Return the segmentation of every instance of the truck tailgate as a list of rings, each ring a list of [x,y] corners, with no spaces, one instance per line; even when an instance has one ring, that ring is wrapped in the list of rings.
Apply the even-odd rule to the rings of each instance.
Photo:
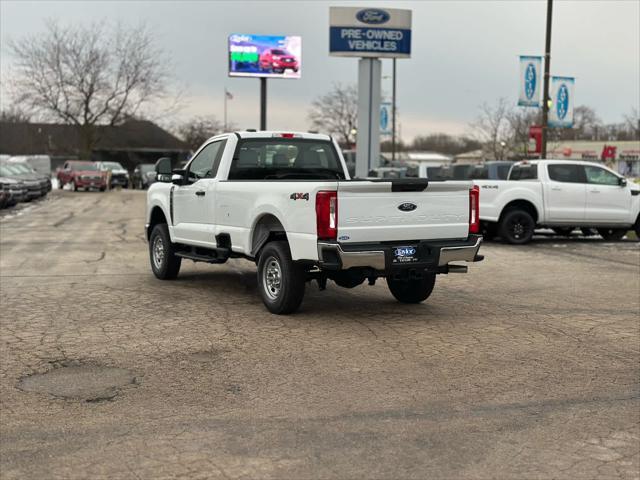
[[[400,180],[376,181],[355,180],[338,183],[338,240],[342,243],[421,240],[430,239],[459,239],[468,237],[469,224],[469,190],[472,186],[471,182],[459,181],[436,182]]]

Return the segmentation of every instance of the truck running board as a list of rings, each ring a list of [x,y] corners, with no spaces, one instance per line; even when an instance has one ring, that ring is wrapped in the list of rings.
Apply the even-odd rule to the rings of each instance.
[[[198,247],[194,247],[189,251],[177,251],[175,255],[182,258],[189,259],[195,262],[203,262],[215,264],[225,263],[228,259],[230,255],[230,250],[226,248],[222,248],[210,249]]]

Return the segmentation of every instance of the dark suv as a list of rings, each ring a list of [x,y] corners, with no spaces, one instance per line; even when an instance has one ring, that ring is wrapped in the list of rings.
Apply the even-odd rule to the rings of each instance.
[[[144,189],[148,188],[151,184],[155,182],[156,178],[155,165],[153,164],[138,164],[135,168],[131,177],[131,182],[132,188],[136,189]]]

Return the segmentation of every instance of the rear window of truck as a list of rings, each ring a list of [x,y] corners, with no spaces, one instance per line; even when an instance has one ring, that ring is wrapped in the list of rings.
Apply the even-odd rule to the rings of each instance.
[[[509,180],[536,180],[538,177],[538,170],[537,165],[529,164],[523,164],[519,165],[514,165],[511,170],[509,177]]]
[[[258,139],[241,139],[236,149],[229,173],[229,180],[308,180],[345,179],[344,171],[333,146],[332,142],[324,141],[290,138],[262,138]]]

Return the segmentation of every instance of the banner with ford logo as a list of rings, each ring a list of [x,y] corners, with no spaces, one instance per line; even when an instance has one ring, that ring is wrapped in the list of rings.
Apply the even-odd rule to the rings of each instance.
[[[574,89],[575,79],[572,77],[566,77],[552,76],[550,84],[550,95],[551,104],[549,109],[548,126],[555,128],[571,128],[573,124],[574,96]]]
[[[542,57],[538,56],[520,56],[519,96],[518,101],[518,106],[540,107],[540,92],[543,79],[541,73]]]
[[[330,7],[330,54],[334,56],[391,58],[409,58],[411,51],[411,11],[400,9],[367,8],[355,7]]]

